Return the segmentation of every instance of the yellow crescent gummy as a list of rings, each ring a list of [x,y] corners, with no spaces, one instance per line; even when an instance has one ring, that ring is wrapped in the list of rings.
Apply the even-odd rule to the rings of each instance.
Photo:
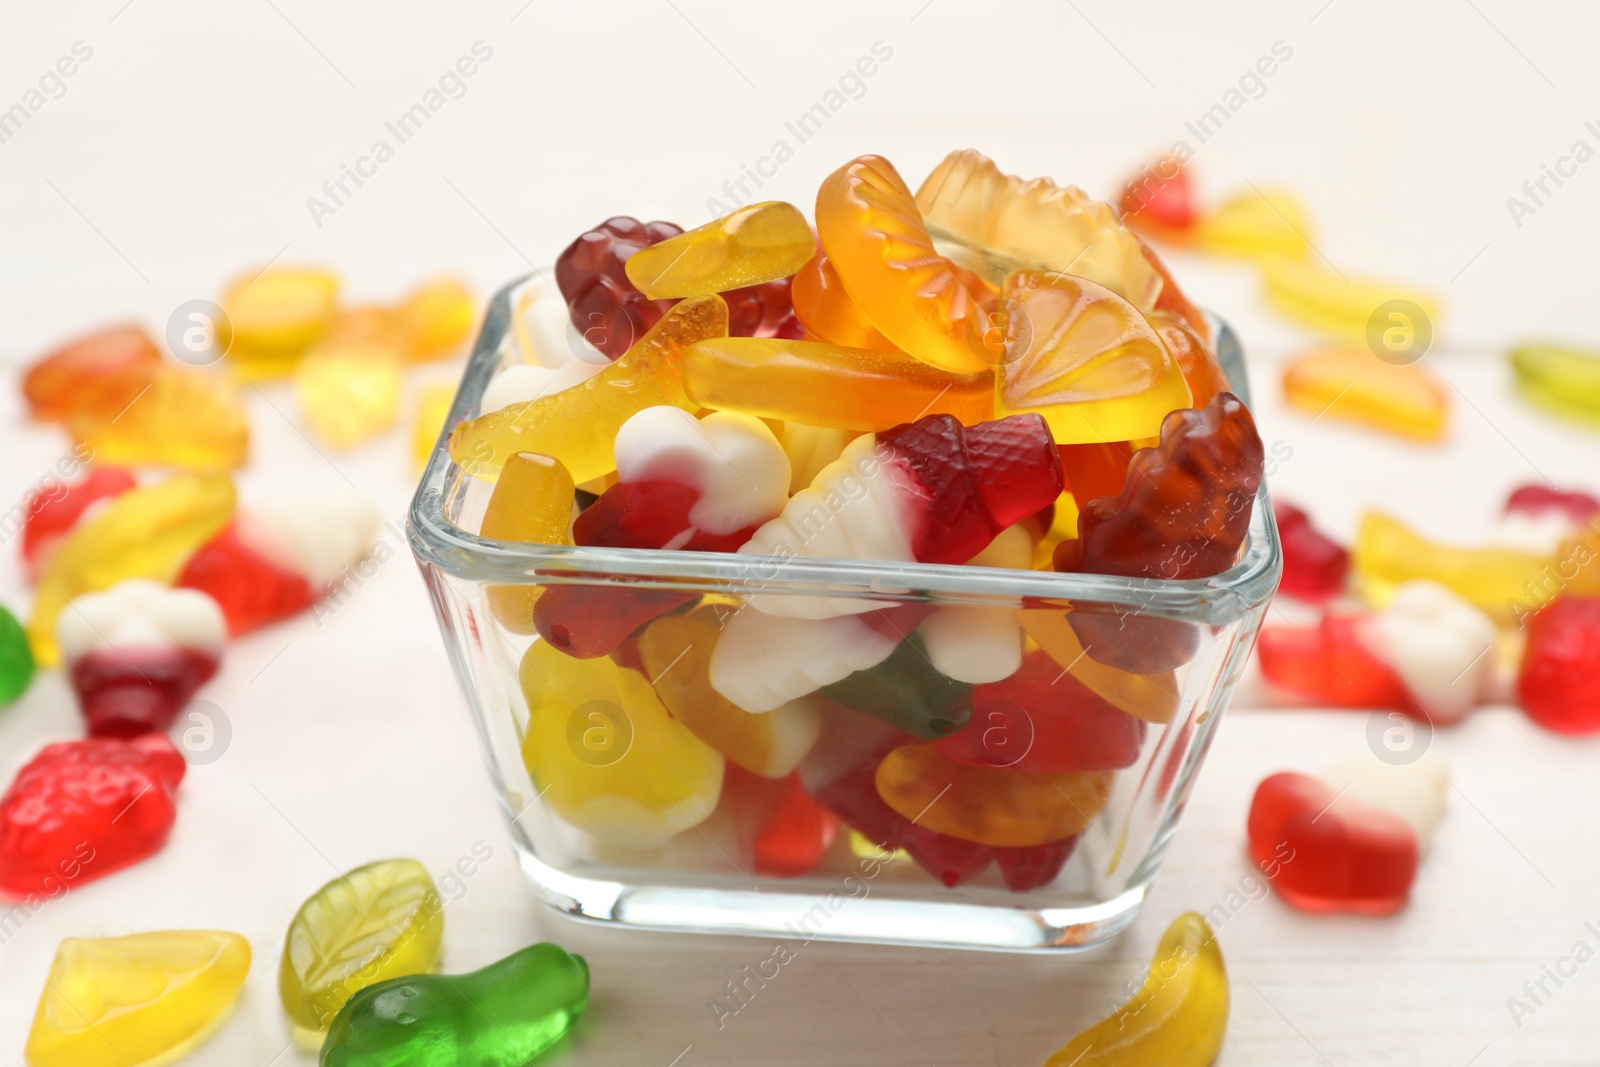
[[[1202,249],[1213,254],[1258,259],[1280,257],[1297,258],[1309,255],[1311,226],[1307,213],[1295,195],[1279,188],[1241,194],[1225,202],[1214,212],[1201,218],[1196,231],[1196,244]]]
[[[250,967],[251,953],[248,942],[238,934],[219,931],[163,931],[100,939],[66,939],[59,946],[37,1008],[24,1053],[28,1067],[138,1067],[179,1058],[203,1042],[220,1023],[240,991]]]
[[[246,413],[234,388],[220,376],[200,369],[161,363],[130,369],[119,376],[113,391],[127,398],[117,411],[91,406],[71,416],[69,424],[73,434],[92,448],[96,461],[113,465],[171,467],[195,471],[226,471],[243,465],[248,454],[249,428]]]
[[[449,443],[451,458],[472,476],[492,480],[511,456],[524,451],[560,457],[577,485],[615,471],[613,443],[621,424],[645,408],[669,403],[693,412],[694,406],[683,394],[679,363],[683,349],[697,342],[728,335],[728,308],[720,296],[686,298],[673,306],[651,329],[614,362],[585,381],[462,423],[453,432]]]
[[[1142,988],[1121,1008],[1074,1038],[1047,1061],[1045,1067],[1209,1067],[1218,1055],[1226,1030],[1230,1007],[1230,993],[1225,964],[1214,933],[1199,914],[1190,912],[1176,918],[1160,940]]]
[[[628,278],[648,299],[704,296],[791,276],[815,254],[815,241],[809,225],[798,208],[779,200],[748,205],[716,220],[637,251],[623,265]]]
[[[1465,548],[1430,541],[1388,516],[1369,511],[1361,521],[1352,555],[1353,569],[1364,599],[1382,608],[1400,586],[1419,579],[1436,582],[1496,619],[1507,620],[1542,588],[1556,562],[1550,557],[1506,547]]]
[[[1415,364],[1391,364],[1361,349],[1332,348],[1318,350],[1293,359],[1283,370],[1284,397],[1290,405],[1310,414],[1363,424],[1401,436],[1427,442],[1439,441],[1446,432],[1450,403],[1444,387],[1432,374]]]
[[[1413,351],[1425,351],[1443,312],[1435,295],[1401,283],[1343,274],[1307,258],[1269,257],[1261,265],[1266,300],[1279,312],[1312,329],[1337,338],[1378,345],[1395,358],[1403,360]],[[1369,327],[1376,332],[1369,338]]]

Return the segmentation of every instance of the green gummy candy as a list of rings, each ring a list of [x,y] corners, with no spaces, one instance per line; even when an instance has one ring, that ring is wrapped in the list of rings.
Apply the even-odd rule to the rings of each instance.
[[[1600,423],[1600,356],[1586,351],[1550,344],[1528,344],[1513,350],[1510,359],[1519,391],[1531,402],[1564,417],[1593,424]]]
[[[855,673],[820,690],[821,695],[832,701],[873,715],[922,740],[937,740],[965,727],[971,716],[971,685],[955,681],[940,673],[931,663],[920,635],[914,633],[898,645],[888,658],[873,668]]]
[[[35,670],[35,663],[24,628],[14,616],[4,608],[0,606],[0,705],[8,704],[18,698],[28,688]]]
[[[521,1067],[556,1043],[586,1009],[590,978],[585,960],[550,943],[540,943],[521,950],[478,971],[462,975],[418,975],[385,981],[356,992],[334,1019],[320,1053],[320,1067]]]

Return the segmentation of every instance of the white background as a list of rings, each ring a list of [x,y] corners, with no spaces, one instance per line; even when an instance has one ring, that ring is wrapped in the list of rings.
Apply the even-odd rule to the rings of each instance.
[[[1600,490],[1595,435],[1548,419],[1510,396],[1504,348],[1531,335],[1600,341],[1593,317],[1600,162],[1590,161],[1517,227],[1505,202],[1600,122],[1594,55],[1600,15],[1583,3],[1305,1],[1208,5],[840,3],[419,4],[106,0],[0,12],[0,109],[11,106],[80,39],[94,54],[0,151],[0,359],[13,371],[63,336],[105,321],[135,317],[160,331],[170,310],[270,261],[336,264],[355,299],[389,299],[432,272],[457,271],[486,293],[615,212],[705,222],[707,200],[754,162],[878,40],[894,54],[760,192],[809,206],[820,177],[861,151],[889,155],[913,184],[950,148],[980,147],[1013,173],[1051,175],[1109,196],[1124,172],[1185,139],[1204,195],[1287,185],[1311,206],[1317,250],[1343,268],[1412,280],[1444,294],[1449,310],[1430,364],[1456,386],[1455,426],[1445,448],[1407,446],[1282,411],[1273,365],[1309,339],[1262,314],[1248,268],[1172,257],[1189,293],[1234,321],[1250,350],[1263,435],[1293,448],[1273,485],[1343,537],[1367,507],[1383,507],[1437,537],[1482,538],[1508,487],[1538,478]],[[207,925],[245,933],[257,959],[235,1019],[189,1063],[259,1065],[311,1062],[289,1045],[274,989],[280,938],[298,902],[338,870],[391,855],[415,855],[439,876],[481,840],[494,854],[447,907],[446,970],[472,970],[534,939],[557,939],[591,959],[593,1006],[558,1062],[644,1065],[782,1062],[1035,1065],[1103,1012],[1178,911],[1210,908],[1245,879],[1244,816],[1256,780],[1363,751],[1366,715],[1238,708],[1226,721],[1151,900],[1133,931],[1092,957],[1063,961],[812,944],[720,1032],[705,1004],[743,966],[771,955],[766,942],[595,932],[543,915],[522,884],[419,581],[397,532],[414,473],[399,436],[350,454],[322,455],[299,432],[287,390],[250,393],[255,444],[241,490],[308,479],[347,480],[380,501],[391,520],[376,569],[331,616],[298,620],[236,643],[204,696],[225,711],[234,736],[221,761],[190,770],[172,843],[158,858],[50,904],[0,948],[0,1064],[17,1064],[39,986],[59,938]],[[1505,1002],[1578,941],[1600,913],[1592,821],[1596,743],[1559,740],[1500,707],[1435,740],[1457,783],[1410,908],[1391,920],[1309,919],[1269,898],[1247,904],[1220,929],[1235,994],[1223,1064],[1591,1064],[1600,964],[1583,968],[1519,1028]],[[395,156],[319,226],[305,203],[358,157],[480,39],[494,54]],[[62,678],[49,674],[0,718],[0,773],[79,725]],[[69,447],[55,429],[25,426],[13,388],[0,395],[0,504],[20,499]],[[1185,129],[1280,40],[1294,54],[1205,145]],[[0,597],[19,611],[30,596],[11,561],[0,568]]]

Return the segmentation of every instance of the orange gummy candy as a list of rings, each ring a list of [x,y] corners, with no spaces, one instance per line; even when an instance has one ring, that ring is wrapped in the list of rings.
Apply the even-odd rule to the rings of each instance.
[[[1446,431],[1450,400],[1444,386],[1421,366],[1392,364],[1362,350],[1331,348],[1318,350],[1292,360],[1282,373],[1285,399],[1292,406],[1315,415],[1326,413],[1329,417],[1359,423],[1402,436],[1429,442],[1440,440]]]
[[[819,250],[794,276],[791,287],[791,299],[797,317],[808,333],[825,342],[843,347],[898,352],[894,345],[878,331],[850,298],[826,254]]]
[[[156,466],[203,472],[232,470],[244,464],[248,454],[249,428],[245,411],[234,389],[219,376],[201,369],[158,362],[136,365],[106,378],[95,391],[95,402],[73,413],[68,420],[73,435],[90,446],[98,462],[121,466]]]
[[[104,329],[72,340],[48,353],[28,369],[21,387],[34,418],[55,421],[64,420],[86,407],[95,405],[105,383],[127,370],[154,365],[162,360],[160,350],[144,328],[136,325],[121,325]],[[105,403],[116,403],[114,397]]]

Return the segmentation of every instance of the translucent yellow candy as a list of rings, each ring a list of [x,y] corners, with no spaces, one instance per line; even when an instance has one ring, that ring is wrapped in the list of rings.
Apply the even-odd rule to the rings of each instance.
[[[1089,689],[1127,713],[1156,724],[1172,722],[1180,705],[1181,693],[1173,671],[1144,674],[1128,672],[1099,662],[1086,654],[1080,639],[1062,610],[1020,610],[1019,619],[1024,630],[1048,655]]]
[[[1362,596],[1377,607],[1385,606],[1400,586],[1411,581],[1427,580],[1439,583],[1494,618],[1507,620],[1540,589],[1557,562],[1548,556],[1502,547],[1465,548],[1428,541],[1396,520],[1371,511],[1362,518],[1351,558]]]
[[[778,779],[792,772],[817,739],[821,723],[818,707],[805,697],[756,715],[734,705],[713,688],[709,677],[710,658],[720,632],[717,607],[701,607],[687,615],[665,615],[649,624],[639,641],[639,652],[655,690],[675,719],[726,757],[752,773]]]
[[[613,440],[624,421],[645,408],[665,404],[696,410],[682,391],[679,363],[683,349],[695,342],[728,335],[728,308],[718,295],[681,300],[616,361],[583,383],[464,422],[451,434],[451,458],[472,476],[492,480],[512,454],[534,452],[560,458],[578,485],[614,471]]]
[[[539,796],[565,821],[603,840],[627,849],[655,848],[710,816],[721,793],[724,758],[669,715],[647,680],[635,670],[620,667],[608,657],[574,660],[544,641],[536,641],[523,656],[519,676],[531,715],[521,754]]]
[[[1004,360],[996,377],[996,417],[1022,412],[1037,412],[1047,421],[1057,444],[1131,440],[1156,434],[1169,411],[1190,406],[1191,395],[1181,368],[1148,320],[1131,304],[1107,288],[1089,280],[1051,271],[1018,271],[1007,277],[1003,298],[1006,320]]]
[[[847,445],[860,434],[856,431],[824,426],[816,426],[794,421],[784,421],[777,436],[790,462],[791,470],[790,495],[809,486],[820,471],[840,456]]]
[[[404,300],[398,311],[410,359],[417,361],[437,359],[450,355],[462,346],[471,335],[477,316],[477,306],[470,290],[457,279],[441,278],[427,283],[417,289]]]
[[[194,551],[221,531],[234,514],[235,494],[231,480],[223,474],[180,475],[153,487],[132,489],[114,498],[102,509],[80,522],[51,560],[37,591],[27,632],[36,662],[41,666],[53,666],[59,658],[55,639],[56,621],[66,604],[84,593],[102,591],[128,578],[147,578],[170,584]]]
[[[165,931],[102,939],[67,939],[60,944],[38,1005],[24,1053],[28,1067],[144,1067],[177,1059],[202,1043],[219,1025],[241,989],[252,961],[249,944],[238,934],[218,931]]]
[[[319,440],[337,449],[350,448],[372,439],[393,427],[398,419],[403,390],[402,355],[388,346],[363,342],[330,341],[318,345],[301,360],[294,370],[294,387],[302,419]]]
[[[1600,354],[1568,346],[1545,343],[1530,343],[1518,347],[1509,354],[1517,390],[1528,401],[1565,418],[1600,426]]]
[[[696,343],[685,352],[682,363],[684,391],[691,401],[705,407],[852,430],[883,430],[931,414],[951,414],[966,426],[994,418],[994,375],[987,371],[961,374],[945,371],[903,354],[840,347],[825,343],[774,338],[727,337]]]
[[[815,254],[815,240],[803,213],[788,203],[773,200],[744,206],[721,218],[635,252],[624,264],[628,279],[649,299],[704,296],[791,276]]]
[[[329,271],[299,268],[270,268],[253,279],[241,279],[224,295],[222,306],[227,321],[218,328],[227,335],[227,356],[241,377],[255,379],[287,376],[296,361],[323,335],[335,317],[339,280]]]
[[[1241,194],[1225,202],[1214,212],[1201,218],[1196,231],[1196,245],[1212,254],[1259,259],[1278,257],[1303,257],[1309,254],[1311,227],[1308,215],[1294,194],[1277,188]]]
[[[978,253],[965,264],[998,288],[1011,270],[1054,270],[1086,278],[1110,289],[1144,313],[1153,309],[1164,282],[1145,256],[1137,236],[1121,224],[1111,206],[1091,199],[1075,186],[1058,187],[1047,177],[1029,181],[1002,173],[993,161],[971,149],[950,153],[924,181],[915,200],[933,234],[958,241]]]
[[[412,437],[413,454],[418,467],[425,465],[432,453],[447,418],[455,396],[456,387],[452,385],[431,385],[423,388],[420,395],[416,414],[414,418]]]
[[[1399,365],[1380,360],[1367,350],[1330,348],[1299,356],[1286,365],[1283,374],[1284,397],[1290,405],[1313,415],[1359,423],[1417,440],[1438,442],[1445,434],[1450,404],[1445,387],[1430,373],[1417,364]]]
[[[74,416],[69,423],[73,434],[93,448],[97,462],[128,466],[163,466],[195,471],[219,471],[235,469],[246,461],[249,443],[249,427],[245,411],[235,390],[218,375],[194,368],[157,364],[128,371],[120,376],[114,391],[127,398],[115,413],[90,407]]]
[[[573,545],[571,527],[575,488],[570,475],[560,461],[534,453],[519,453],[506,462],[490,496],[480,530],[481,536],[489,539],[553,545]],[[491,585],[487,587],[488,604],[497,621],[516,634],[535,633],[533,609],[544,587],[537,585]]]
[[[1213,931],[1199,914],[1190,912],[1175,919],[1159,942],[1143,987],[1121,1008],[1073,1039],[1047,1061],[1045,1067],[1209,1067],[1219,1053],[1229,1018],[1230,992],[1224,961]]]
[[[300,1042],[309,1046],[317,1045],[346,1001],[359,990],[384,980],[432,971],[437,964],[443,931],[443,903],[427,870],[414,859],[394,859],[361,866],[327,883],[301,905],[287,931],[278,982],[280,999]]]
[[[1264,292],[1268,303],[1281,313],[1306,326],[1330,336],[1370,344],[1375,341],[1402,362],[1412,351],[1424,352],[1441,319],[1441,308],[1436,296],[1408,285],[1337,272],[1309,258],[1273,257],[1262,262]]]

